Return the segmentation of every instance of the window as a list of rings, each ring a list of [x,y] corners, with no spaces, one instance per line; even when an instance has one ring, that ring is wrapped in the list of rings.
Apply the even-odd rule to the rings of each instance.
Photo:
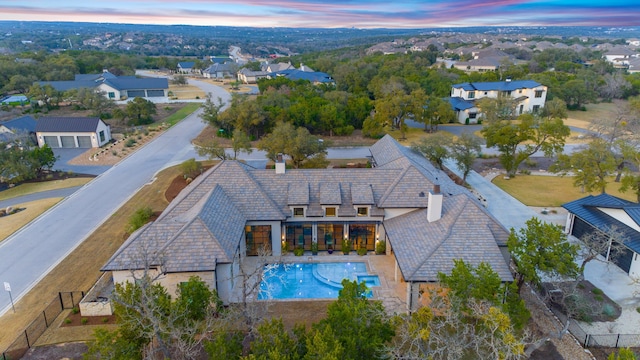
[[[368,208],[366,207],[358,207],[357,210],[357,216],[368,216]]]
[[[328,217],[335,217],[336,215],[336,208],[334,207],[327,207],[325,210],[325,216]]]
[[[468,94],[468,98],[471,99],[475,98],[475,91],[469,91]]]
[[[352,243],[352,248],[355,249],[362,247],[366,248],[368,250],[374,250],[375,244],[376,225],[373,223],[359,223],[357,224],[349,224],[349,237]]]
[[[312,223],[292,223],[290,224],[286,224],[286,233],[285,238],[286,242],[286,246],[289,251],[293,251],[297,247],[303,248],[306,250],[310,250],[311,245],[312,241]]]
[[[520,94],[522,94],[523,90],[521,89],[519,89],[518,92]]]
[[[271,225],[246,225],[245,228],[246,252],[246,256],[252,256],[259,255],[263,252],[266,253],[270,253],[271,249]]]
[[[541,98],[543,94],[543,90],[536,90],[535,93],[535,98]]]
[[[304,208],[300,207],[295,207],[297,208],[293,208],[293,216],[296,217],[304,217]]]
[[[477,113],[469,113],[469,119],[475,119],[477,117]]]
[[[509,91],[503,91],[502,94],[504,96],[511,96],[511,93],[513,92]]]
[[[100,131],[99,134],[100,142],[104,142],[105,140],[105,136],[104,131]]]
[[[344,230],[344,224],[340,223],[317,223],[317,241],[319,250],[325,250],[329,248],[336,250],[341,250],[341,241],[339,241],[343,238]]]
[[[111,99],[115,98],[115,93],[113,92],[109,92],[108,95],[109,98]]]
[[[488,92],[485,91],[484,94],[486,97],[488,94]]]
[[[534,105],[532,109],[533,112],[536,113],[539,111],[540,107],[540,105]]]

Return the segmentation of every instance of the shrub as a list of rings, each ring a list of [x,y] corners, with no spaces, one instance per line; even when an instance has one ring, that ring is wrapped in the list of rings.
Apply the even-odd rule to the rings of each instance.
[[[136,140],[132,138],[129,138],[125,143],[125,147],[131,147],[135,145],[136,144]]]
[[[611,318],[615,317],[616,313],[616,310],[613,305],[609,304],[604,304],[602,309],[602,313],[608,317]]]
[[[78,307],[73,307],[71,311],[73,314],[78,314],[80,312]]]
[[[598,288],[593,288],[591,292],[596,295],[603,295],[603,291],[602,290]]]
[[[357,253],[359,256],[363,256],[367,254],[367,249],[363,247],[359,247],[361,248],[358,248]]]
[[[81,321],[82,324],[84,325],[88,323],[88,318],[82,318]]]
[[[64,321],[65,324],[69,324],[73,322],[72,321],[70,318],[66,318]]]
[[[118,152],[116,150],[112,150],[112,152],[111,152],[113,156],[117,156]]]
[[[596,300],[599,302],[603,302],[604,300],[603,296],[601,295],[595,295],[594,298]]]
[[[109,322],[109,318],[106,317],[102,319],[102,322],[106,324],[107,323]]]
[[[386,245],[385,241],[378,241],[376,242],[376,246],[375,248],[376,254],[385,254],[386,250]]]
[[[302,256],[304,253],[304,249],[300,247],[296,247],[294,250],[294,255],[297,256]]]
[[[129,222],[129,232],[131,233],[138,229],[147,223],[153,214],[153,210],[149,206],[140,208],[130,217]]]
[[[196,161],[194,157],[183,162],[180,166],[180,168],[185,178],[194,178],[201,173],[202,168],[202,164]]]

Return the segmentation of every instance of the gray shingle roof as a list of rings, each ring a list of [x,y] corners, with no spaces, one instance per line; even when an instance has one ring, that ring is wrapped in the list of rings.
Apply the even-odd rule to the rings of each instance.
[[[36,128],[36,132],[96,132],[98,125],[101,121],[98,117],[43,117],[37,120]]]
[[[32,117],[28,115],[25,115],[20,117],[13,119],[0,122],[0,126],[3,126],[13,131],[34,132],[36,127],[37,121]]]
[[[406,281],[436,281],[438,272],[449,272],[455,259],[462,259],[476,266],[482,261],[488,262],[504,281],[512,279],[501,249],[505,246],[508,233],[467,190],[454,184],[445,173],[437,169],[422,156],[399,144],[388,135],[370,148],[377,167],[370,169],[294,169],[278,175],[272,170],[256,169],[236,161],[223,161],[200,176],[175,198],[155,223],[134,234],[106,265],[103,270],[126,269],[127,263],[138,264],[136,257],[143,249],[151,250],[156,262],[163,261],[169,271],[199,271],[212,270],[216,263],[230,263],[243,237],[246,221],[284,221],[291,216],[290,205],[307,205],[307,217],[323,216],[322,205],[336,205],[339,218],[356,217],[355,205],[371,205],[370,216],[378,216],[381,221],[385,215],[385,208],[412,208],[416,210],[383,221],[399,266]],[[441,220],[429,223],[426,218],[428,195],[434,184],[440,184],[443,197],[443,211]]]
[[[489,263],[504,281],[511,281],[512,277],[507,264],[497,243],[496,232],[500,239],[505,239],[509,234],[494,218],[487,216],[486,211],[483,207],[469,197],[462,195],[457,195],[444,202],[442,216],[440,220],[431,223],[427,221],[427,210],[417,210],[385,221],[384,225],[397,258],[399,267],[406,281],[437,281],[438,272],[450,273],[454,259],[462,259],[471,265],[476,266],[483,262]]]

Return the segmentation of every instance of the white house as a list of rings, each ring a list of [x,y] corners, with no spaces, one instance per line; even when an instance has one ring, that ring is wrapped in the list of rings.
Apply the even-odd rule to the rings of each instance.
[[[547,87],[533,80],[511,80],[507,79],[506,81],[494,82],[480,82],[456,84],[452,86],[450,101],[460,123],[466,123],[466,119],[469,118],[469,123],[476,123],[481,116],[474,104],[478,99],[487,98],[497,98],[501,96],[506,96],[512,98],[516,103],[515,116],[525,113],[535,113],[545,106],[547,91]]]
[[[605,251],[602,255],[608,261],[612,262],[633,277],[640,277],[640,204],[632,202],[604,193],[596,196],[591,195],[562,205],[569,212],[565,229],[568,234],[580,238],[585,234],[595,231],[601,231],[605,233],[612,227],[622,233],[624,250],[616,257],[610,256],[610,251]]]
[[[279,257],[284,249],[289,251],[299,248],[307,251],[316,246],[320,252],[341,251],[342,239],[349,239],[354,249],[374,250],[379,242],[386,242],[386,256],[392,256],[396,263],[396,281],[407,286],[407,309],[414,309],[418,302],[420,284],[438,281],[438,272],[450,273],[456,259],[461,259],[474,266],[486,261],[505,281],[512,281],[506,244],[509,233],[466,188],[458,185],[421,155],[403,146],[387,135],[370,148],[373,169],[285,169],[284,163],[278,162],[275,169],[257,169],[237,161],[223,161],[197,178],[173,200],[157,220],[132,234],[101,270],[111,272],[114,283],[132,281],[133,275],[147,269],[160,276],[159,282],[173,295],[179,283],[187,280],[192,275],[200,276],[226,303],[238,301],[243,283],[240,264],[245,258],[256,256],[261,248]]]
[[[168,92],[168,79],[164,78],[148,78],[126,77],[116,77],[118,78],[107,79],[98,86],[98,90],[103,91],[110,100],[121,100],[132,99],[136,97],[140,97],[155,102],[167,102]]]
[[[106,124],[99,118],[87,117],[44,117],[37,120],[35,131],[38,144],[41,147],[46,144],[53,148],[84,148],[99,147],[108,143],[111,139],[111,133],[110,126]]]

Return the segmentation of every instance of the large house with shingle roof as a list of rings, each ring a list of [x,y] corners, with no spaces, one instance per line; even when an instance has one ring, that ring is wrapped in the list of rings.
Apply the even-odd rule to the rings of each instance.
[[[513,80],[507,79],[506,81],[490,82],[483,82],[463,83],[452,85],[450,102],[455,113],[458,121],[463,124],[469,124],[477,123],[482,114],[478,112],[475,102],[479,99],[486,98],[497,98],[503,96],[511,97],[516,104],[514,117],[526,113],[535,113],[544,107],[547,93],[547,87],[533,80]]]
[[[37,120],[35,131],[38,144],[41,147],[46,144],[53,148],[86,148],[99,147],[108,143],[111,139],[111,133],[110,126],[97,117],[43,117]]]
[[[258,255],[260,249],[265,249],[276,256],[299,247],[309,251],[314,243],[320,251],[341,250],[342,239],[350,239],[354,249],[361,248],[373,251],[378,241],[386,241],[386,256],[393,256],[396,264],[396,281],[407,282],[407,304],[410,309],[417,304],[420,284],[437,281],[438,272],[450,273],[455,259],[462,259],[475,266],[483,262],[489,263],[505,282],[513,280],[508,265],[509,258],[506,243],[509,233],[466,188],[459,186],[422,156],[401,145],[388,135],[370,147],[372,168],[352,169],[286,169],[280,161],[274,169],[257,169],[238,161],[223,161],[197,178],[172,201],[158,219],[134,232],[101,270],[111,271],[115,284],[131,280],[134,273],[149,268],[161,276],[159,280],[172,294],[180,282],[187,281],[191,275],[197,275],[215,289],[225,302],[239,301],[236,290],[242,283],[239,265],[245,258]]]
[[[600,231],[604,233],[613,228],[622,233],[624,251],[612,258],[608,250],[601,255],[607,260],[615,264],[631,276],[640,276],[640,204],[632,202],[604,193],[596,196],[591,195],[562,205],[568,212],[566,227],[566,232],[578,238],[593,231]]]

